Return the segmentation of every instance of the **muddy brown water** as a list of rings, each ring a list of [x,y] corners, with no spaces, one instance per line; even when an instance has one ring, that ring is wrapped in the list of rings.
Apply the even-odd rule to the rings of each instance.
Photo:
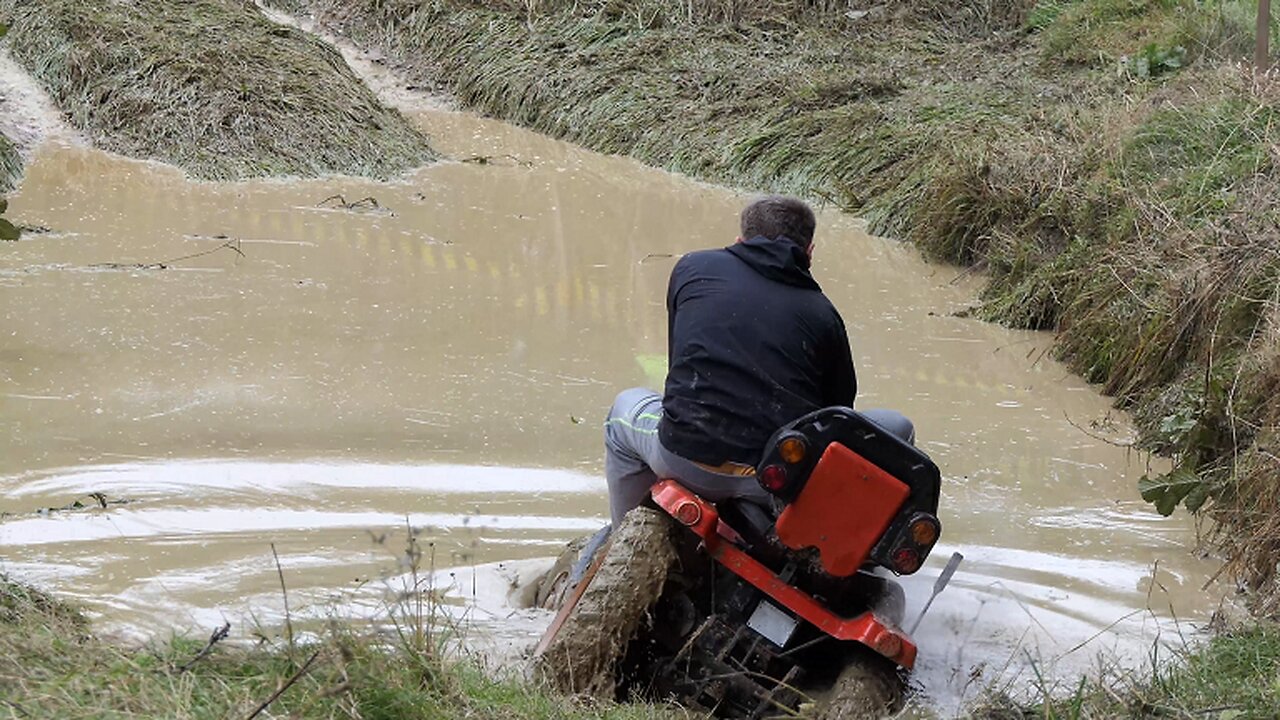
[[[0,569],[82,601],[104,627],[136,638],[201,633],[229,619],[241,634],[277,626],[284,604],[272,548],[279,556],[295,617],[322,617],[333,612],[377,616],[403,579],[406,522],[428,543],[423,565],[476,636],[506,647],[530,641],[547,620],[545,613],[517,609],[508,595],[568,539],[599,527],[607,513],[601,469],[601,418],[617,389],[656,382],[665,345],[664,285],[675,255],[732,241],[743,196],[460,113],[425,109],[417,115],[445,153],[488,161],[441,163],[389,184],[345,178],[212,184],[190,182],[173,169],[47,142],[33,160],[8,214],[56,231],[0,247],[0,512]],[[925,263],[907,246],[868,236],[855,218],[822,213],[814,273],[847,320],[859,371],[861,405],[897,407],[916,419],[921,443],[943,469],[943,543],[922,574],[907,580],[910,607],[919,608],[949,552],[960,549],[968,560],[920,628],[920,679],[927,703],[947,710],[988,682],[1028,685],[1030,663],[1064,676],[1108,658],[1136,666],[1156,642],[1180,646],[1220,603],[1223,590],[1201,588],[1217,566],[1192,554],[1196,531],[1186,520],[1155,516],[1134,490],[1149,461],[1119,446],[1131,431],[1103,398],[1044,354],[1049,338],[952,316],[975,299],[976,281]],[[79,500],[89,508],[47,512]]]

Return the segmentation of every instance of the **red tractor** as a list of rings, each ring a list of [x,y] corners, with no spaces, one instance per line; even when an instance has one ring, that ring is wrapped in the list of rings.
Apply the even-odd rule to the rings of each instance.
[[[651,491],[656,508],[638,507],[605,540],[603,533],[577,553],[576,566],[562,576],[567,598],[536,651],[536,672],[561,689],[620,698],[667,699],[726,718],[759,718],[798,712],[824,717],[878,717],[898,707],[918,648],[902,627],[905,599],[893,576],[917,572],[939,538],[939,470],[924,453],[849,408],[832,407],[805,416],[776,431],[756,469],[757,480],[773,497],[772,509],[746,502],[709,503],[674,480],[661,480]]]

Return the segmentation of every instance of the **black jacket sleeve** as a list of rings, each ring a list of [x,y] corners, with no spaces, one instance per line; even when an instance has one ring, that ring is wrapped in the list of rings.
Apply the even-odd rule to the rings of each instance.
[[[856,375],[846,330],[841,318],[836,313],[827,348],[823,348],[826,361],[823,376],[823,388],[824,406],[838,406],[853,407],[857,388]]]

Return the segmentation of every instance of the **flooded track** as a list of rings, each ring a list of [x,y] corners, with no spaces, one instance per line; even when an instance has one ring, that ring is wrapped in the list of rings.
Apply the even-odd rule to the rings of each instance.
[[[417,114],[441,150],[467,162],[440,163],[392,184],[346,179],[208,184],[187,182],[177,171],[77,147],[45,145],[11,202],[11,217],[56,231],[0,247],[0,512],[0,569],[82,600],[106,627],[139,637],[206,631],[226,617],[247,634],[257,620],[270,628],[284,610],[273,546],[287,580],[291,612],[316,617],[332,612],[373,612],[400,575],[406,523],[420,529],[440,584],[482,630],[520,640],[535,635],[544,616],[512,608],[506,593],[560,544],[605,522],[600,422],[617,389],[659,382],[666,346],[665,283],[675,255],[732,241],[744,197],[464,114],[428,109]],[[859,372],[862,407],[898,407],[916,420],[921,444],[943,469],[943,544],[907,593],[918,608],[950,550],[962,550],[969,560],[921,627],[919,677],[931,702],[946,709],[987,681],[1017,677],[1031,661],[1059,671],[1088,669],[1099,651],[1137,662],[1157,640],[1177,643],[1218,606],[1222,590],[1200,590],[1217,565],[1193,557],[1194,531],[1186,521],[1160,519],[1136,495],[1145,457],[1117,446],[1129,432],[1107,401],[1044,355],[1048,339],[951,316],[974,298],[975,284],[919,260],[912,249],[866,235],[856,220],[830,213],[821,215],[814,274],[846,318]],[[79,500],[89,507],[43,513]]]

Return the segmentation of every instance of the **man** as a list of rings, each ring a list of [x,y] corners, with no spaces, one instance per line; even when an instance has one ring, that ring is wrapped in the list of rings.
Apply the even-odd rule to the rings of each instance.
[[[669,364],[664,397],[639,387],[618,394],[605,425],[606,467],[612,520],[615,528],[626,512],[640,504],[657,478],[676,477],[687,487],[711,501],[739,498],[767,504],[769,495],[755,481],[754,469],[770,436],[781,426],[820,407],[854,405],[856,379],[844,322],[810,273],[816,223],[812,209],[796,198],[768,195],[742,210],[738,242],[726,248],[689,253],[676,262],[668,288]],[[913,439],[910,421],[893,411],[869,411],[866,415],[907,440]]]

